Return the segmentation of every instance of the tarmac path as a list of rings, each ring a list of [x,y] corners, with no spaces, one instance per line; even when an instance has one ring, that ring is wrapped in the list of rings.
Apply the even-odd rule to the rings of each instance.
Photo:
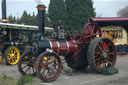
[[[35,82],[40,83],[38,84],[37,85],[41,84],[39,85],[128,85],[128,55],[123,55],[125,56],[118,56],[116,65],[115,67],[119,69],[119,73],[114,75],[107,76],[105,75],[101,75],[94,72],[89,68],[85,69],[87,70],[80,71],[76,71],[64,73],[62,73],[56,81],[46,83],[42,81],[38,78],[37,77],[35,78],[34,79]],[[4,64],[6,63],[4,61],[1,65],[0,63],[0,75],[5,74],[8,76],[15,78],[20,78],[20,76],[21,76],[19,72],[18,73],[17,65],[12,66],[8,66]],[[65,67],[67,67],[66,65]]]

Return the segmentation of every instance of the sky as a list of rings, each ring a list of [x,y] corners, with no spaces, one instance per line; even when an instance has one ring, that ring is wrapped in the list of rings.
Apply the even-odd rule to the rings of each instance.
[[[93,0],[94,3],[93,6],[95,9],[97,16],[104,17],[117,17],[117,13],[120,9],[126,7],[124,6],[128,6],[128,0]],[[25,10],[30,13],[32,14],[33,12],[37,13],[37,8],[36,10],[37,2],[39,2],[39,0],[6,0],[7,4],[7,15],[12,15],[18,17],[20,17],[22,14],[24,10]],[[48,5],[50,1],[51,0],[41,0],[41,1],[48,9]],[[1,17],[1,9],[0,10],[0,19]],[[1,0],[0,0],[0,2],[3,1]],[[1,4],[0,5],[1,8]]]

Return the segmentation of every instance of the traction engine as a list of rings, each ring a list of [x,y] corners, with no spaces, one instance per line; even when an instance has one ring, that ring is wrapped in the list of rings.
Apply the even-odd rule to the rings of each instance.
[[[111,66],[114,66],[116,62],[116,52],[115,47],[112,41],[106,38],[103,38],[102,36],[102,32],[99,26],[95,23],[90,23],[90,22],[85,26],[83,30],[78,32],[72,36],[68,36],[67,38],[59,39],[46,39],[44,36],[44,24],[42,24],[42,23],[44,19],[45,6],[43,5],[38,5],[37,7],[38,9],[39,33],[35,35],[40,35],[38,36],[33,36],[33,42],[31,48],[29,49],[21,55],[18,65],[19,72],[23,75],[29,74],[30,75],[36,75],[42,80],[47,82],[48,81],[52,81],[56,79],[57,79],[61,72],[62,66],[61,60],[60,56],[64,56],[65,59],[69,67],[76,70],[83,69],[87,68],[89,66],[94,70],[97,72],[101,72],[102,69],[106,69]]]

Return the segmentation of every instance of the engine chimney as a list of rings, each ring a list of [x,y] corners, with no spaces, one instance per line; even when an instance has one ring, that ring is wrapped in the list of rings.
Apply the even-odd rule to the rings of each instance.
[[[2,0],[2,20],[0,20],[4,23],[8,22],[7,21],[6,12],[6,0]]]
[[[45,7],[46,9],[45,5],[38,5],[37,7],[38,13],[38,17],[37,15],[38,20],[38,24],[39,30],[38,31],[42,34],[40,35],[44,35],[45,30],[44,32],[45,28]]]

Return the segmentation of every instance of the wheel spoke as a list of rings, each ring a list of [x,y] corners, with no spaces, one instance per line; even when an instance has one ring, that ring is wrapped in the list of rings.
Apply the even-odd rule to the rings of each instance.
[[[99,31],[97,31],[95,35],[100,35]]]
[[[95,54],[100,55],[102,54],[99,52],[95,52]]]
[[[108,61],[110,60],[105,59],[105,61],[111,65],[112,65],[112,62]]]
[[[91,33],[94,34],[95,25],[93,25]]]
[[[45,65],[43,68],[43,66],[39,68],[39,70],[44,69],[46,69]]]
[[[95,57],[95,62],[99,61],[101,58],[102,57]]]
[[[104,64],[104,59],[101,59],[101,64]]]
[[[100,61],[98,61],[97,66],[100,67]]]
[[[30,68],[28,65],[27,71],[26,69],[25,73],[27,73],[27,72]]]
[[[31,74],[31,73],[30,70],[31,72],[31,67],[29,67],[29,74]]]
[[[110,53],[106,53],[109,55],[114,55],[114,52],[108,52]]]
[[[57,59],[53,59],[52,61],[47,64],[51,64],[55,62],[56,60]]]
[[[29,65],[24,65],[26,66],[22,67],[23,70],[25,68]]]
[[[54,69],[50,69],[55,76],[56,73],[52,70]]]
[[[40,73],[44,74],[47,69],[46,68],[43,70],[44,71]],[[40,71],[41,71],[41,70],[40,69]]]
[[[112,56],[108,56],[107,59],[109,60],[113,60],[113,57]]]
[[[48,70],[45,76],[46,79],[49,74],[49,71],[51,70],[47,69]]]
[[[55,67],[59,64],[53,64],[54,68],[57,68]]]
[[[40,67],[46,67],[47,65],[48,64],[40,63]]]
[[[13,58],[11,58],[13,64],[14,61]]]
[[[13,50],[11,48],[11,53],[13,53]]]
[[[99,51],[103,52],[102,48],[99,46],[99,44],[96,46],[101,50]]]
[[[107,45],[107,47],[108,49],[111,44],[110,41]]]
[[[91,24],[90,26],[90,34],[94,33],[93,32],[93,29]]]
[[[34,68],[35,67],[32,67],[33,73],[35,73]]]
[[[99,43],[102,50],[103,52],[105,50],[104,45],[104,41],[100,41]]]
[[[90,32],[90,26],[87,28],[88,32],[89,34]]]
[[[14,63],[16,61],[14,57],[13,56]]]

